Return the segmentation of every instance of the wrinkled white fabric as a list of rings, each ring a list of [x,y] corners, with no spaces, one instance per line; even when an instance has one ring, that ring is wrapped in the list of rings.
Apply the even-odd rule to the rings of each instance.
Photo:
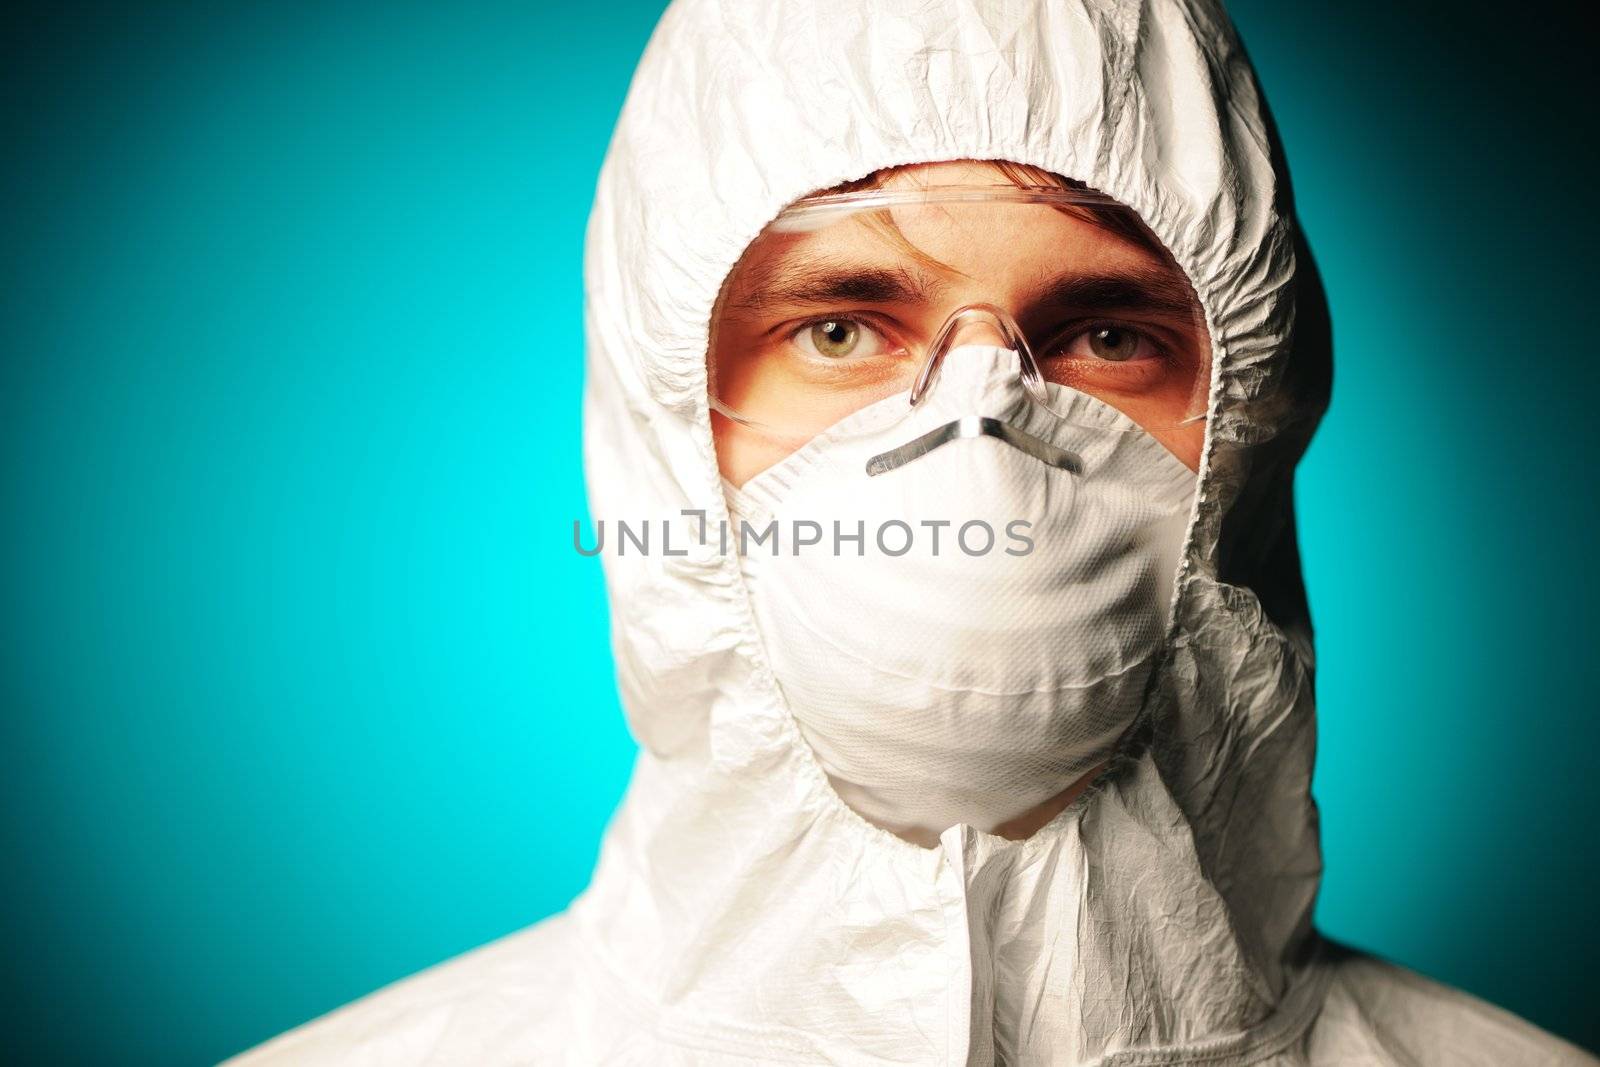
[[[756,625],[785,704],[839,796],[872,823],[925,845],[959,822],[988,832],[1060,793],[1109,756],[1138,713],[1165,628],[1182,537],[1189,518],[1196,475],[1126,416],[1095,398],[1051,383],[1046,407],[1029,398],[1015,350],[968,344],[949,351],[934,389],[904,419],[880,427],[882,408],[900,414],[905,398],[894,395],[847,418],[728,495],[742,541],[741,565]],[[873,478],[866,474],[868,460],[966,416],[988,416],[1066,451],[1075,465],[1059,469],[990,436],[953,441]]]
[[[1291,473],[1326,399],[1329,341],[1321,294],[1295,229],[1287,176],[1248,62],[1221,9],[1209,0],[682,0],[667,10],[640,64],[601,173],[587,247],[586,461],[594,516],[674,516],[686,508],[726,517],[707,413],[705,357],[711,303],[738,254],[786,202],[888,165],[965,158],[1016,160],[1087,182],[1135,209],[1176,256],[1203,304],[1213,345],[1211,412],[1193,519],[1182,546],[1173,629],[1159,648],[1139,718],[1102,782],[1027,840],[1006,840],[961,823],[923,849],[865,822],[834,791],[783,702],[735,557],[700,549],[683,558],[605,555],[619,686],[640,754],[588,889],[562,914],[358,1001],[239,1058],[241,1064],[1169,1064],[1540,1064],[1595,1062],[1580,1051],[1472,998],[1319,939],[1310,922],[1321,864],[1310,784],[1315,736],[1311,638],[1294,544]]]

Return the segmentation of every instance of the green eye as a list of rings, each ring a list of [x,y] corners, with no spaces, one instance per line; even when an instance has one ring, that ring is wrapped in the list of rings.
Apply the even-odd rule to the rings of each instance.
[[[845,320],[831,320],[813,325],[809,332],[811,343],[819,354],[832,358],[843,358],[849,356],[857,347],[860,337],[860,328],[856,323]]]
[[[1090,330],[1087,335],[1090,351],[1098,358],[1109,361],[1125,361],[1134,355],[1139,348],[1140,336],[1133,331],[1115,326],[1102,326]]]

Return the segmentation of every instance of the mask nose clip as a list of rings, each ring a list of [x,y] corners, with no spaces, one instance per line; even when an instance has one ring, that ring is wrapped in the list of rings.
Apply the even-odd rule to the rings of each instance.
[[[993,304],[971,304],[954,311],[937,332],[911,390],[910,403],[913,407],[926,397],[936,381],[945,356],[959,339],[970,339],[974,333],[989,332],[997,336],[1001,346],[1017,354],[1021,380],[1030,397],[1043,406],[1048,404],[1048,394],[1034,356],[1019,326],[1008,312]],[[1084,467],[1080,456],[1000,419],[973,414],[953,420],[898,447],[871,457],[865,466],[868,477],[888,473],[953,441],[987,436],[997,439],[1051,467],[1081,475]]]
[[[995,418],[973,415],[968,415],[948,423],[903,445],[872,457],[866,462],[866,474],[871,477],[892,471],[952,441],[987,436],[997,439],[1046,465],[1077,475],[1083,474],[1083,461],[1077,454]]]
[[[1019,356],[1020,375],[1025,389],[1036,402],[1046,405],[1048,396],[1043,377],[1022,331],[1012,316],[1005,310],[993,304],[979,303],[960,307],[948,317],[930,344],[928,355],[912,386],[909,398],[911,406],[916,406],[933,386],[936,381],[945,356],[958,336],[989,327],[1000,339],[1002,346],[1015,352]]]

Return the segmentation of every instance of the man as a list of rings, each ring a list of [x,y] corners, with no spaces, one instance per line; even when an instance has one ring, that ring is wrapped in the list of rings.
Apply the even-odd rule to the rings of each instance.
[[[1310,924],[1321,867],[1311,783],[1314,730],[1311,635],[1292,531],[1291,472],[1326,401],[1329,333],[1273,131],[1245,56],[1221,10],[1207,2],[687,0],[667,10],[640,66],[603,170],[589,230],[586,460],[594,515],[671,521],[676,550],[605,554],[619,683],[641,754],[589,888],[565,913],[374,994],[245,1055],[238,1063],[1510,1064],[1594,1062],[1583,1053],[1484,1003],[1320,938]]]

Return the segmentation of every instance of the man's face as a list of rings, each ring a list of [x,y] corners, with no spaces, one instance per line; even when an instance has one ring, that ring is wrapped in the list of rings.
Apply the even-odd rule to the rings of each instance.
[[[956,309],[978,303],[1007,309],[1027,337],[1044,378],[1092,395],[1126,414],[1196,471],[1206,430],[1202,416],[1211,347],[1189,282],[1169,259],[1077,211],[1046,206],[980,202],[900,206],[812,231],[759,238],[729,277],[714,324],[710,356],[724,396],[757,397],[765,410],[832,422],[849,411],[830,412],[807,391],[805,375],[785,370],[850,362],[870,364],[881,379],[899,384],[912,377],[930,338]],[[712,425],[722,475],[738,486],[799,447],[793,436],[775,435],[712,412]],[[881,188],[997,184],[1001,176],[988,164],[961,161],[925,165],[894,172]],[[991,327],[988,336],[962,336],[962,343],[1003,344]]]

